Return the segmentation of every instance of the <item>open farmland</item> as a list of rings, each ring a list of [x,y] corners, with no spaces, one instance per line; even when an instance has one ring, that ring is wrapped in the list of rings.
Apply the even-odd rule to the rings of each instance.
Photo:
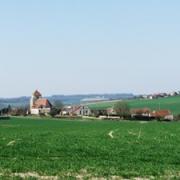
[[[50,120],[14,118],[7,121],[0,121],[0,179],[4,178],[11,179],[12,177],[15,179],[25,178],[30,179],[61,179],[74,178],[79,179],[100,177],[112,179],[116,177],[117,179],[124,178],[146,177],[166,179],[176,177],[180,177],[180,125],[178,122],[168,123],[151,122],[147,123],[137,122],[88,121],[78,120],[74,121],[66,120],[61,121],[49,119]]]
[[[145,108],[143,107],[151,108],[151,110],[159,110],[159,108],[162,109],[166,109],[171,110],[171,112],[175,115],[176,115],[180,114],[180,96],[174,96],[176,97],[158,98],[160,99],[147,100],[143,99],[127,100],[128,105],[129,103],[130,108]],[[94,109],[106,109],[113,106],[116,101],[111,101],[109,102],[104,102],[87,105],[91,108]]]

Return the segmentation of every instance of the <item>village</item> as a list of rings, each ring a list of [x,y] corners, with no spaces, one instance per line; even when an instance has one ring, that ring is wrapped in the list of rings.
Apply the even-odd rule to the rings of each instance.
[[[125,110],[123,106],[125,104],[120,101],[117,101],[117,106],[119,107],[115,107],[116,105],[113,105],[113,107],[107,108],[100,108],[102,107],[96,108],[92,108],[88,103],[84,103],[77,105],[66,105],[62,106],[57,110],[57,114],[53,116],[58,118],[62,117],[95,117],[101,119],[118,119],[122,118],[147,120],[156,119],[168,120],[173,121],[174,117],[170,110],[166,109],[152,110],[149,108],[144,107],[142,108],[134,109],[130,109],[128,106]],[[41,93],[37,90],[32,94],[32,96],[30,102],[30,112],[28,112],[32,115],[42,115],[42,114],[46,115],[50,114],[52,109],[53,109],[53,105],[49,102],[49,100],[42,97]],[[158,98],[158,96],[162,98],[162,97],[168,97],[168,94],[164,96],[161,95],[163,94],[158,94],[160,95],[152,96]],[[170,96],[175,96],[179,93],[175,92],[170,94],[169,95]],[[96,100],[95,98],[94,103],[98,103],[100,102]],[[120,114],[119,111],[122,111]],[[129,111],[127,112],[123,112],[124,111]],[[90,102],[93,103],[93,101]]]
[[[172,91],[174,92],[166,93],[158,93],[146,95],[142,95],[138,96],[137,97],[141,99],[148,99],[152,100],[153,99],[164,98],[176,96],[180,95],[180,91]]]
[[[146,107],[138,108],[129,108],[129,107],[126,102],[120,100],[115,102],[113,106],[108,108],[99,106],[94,107],[90,105],[93,103],[96,103],[107,102],[103,100],[105,99],[100,100],[100,98],[91,100],[90,104],[89,102],[90,101],[84,102],[84,100],[81,104],[71,105],[64,105],[60,102],[55,104],[50,102],[48,99],[43,97],[41,93],[37,90],[35,90],[32,94],[29,105],[29,107],[23,108],[13,108],[11,107],[5,108],[0,111],[1,115],[10,116],[39,116],[43,117],[51,116],[55,118],[92,118],[108,120],[128,119],[129,120],[155,120],[153,119],[160,120],[172,121],[174,120],[174,116],[170,110],[168,109],[163,109],[159,108],[158,110],[151,109]],[[177,96],[177,93],[173,94]],[[160,98],[164,98],[164,96],[162,97]],[[172,93],[171,96],[173,95]]]

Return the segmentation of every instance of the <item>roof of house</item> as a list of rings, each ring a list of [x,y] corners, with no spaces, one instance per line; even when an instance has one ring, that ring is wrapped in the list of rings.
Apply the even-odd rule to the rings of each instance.
[[[75,113],[83,107],[79,105],[76,106],[73,107],[75,108],[73,108],[71,113],[73,113],[71,114]]]
[[[171,112],[168,110],[158,110],[160,111],[156,111],[152,113],[153,116],[158,117],[165,117],[171,115]]]
[[[43,95],[37,90],[32,94],[36,97],[41,97]]]
[[[70,106],[72,107],[68,109],[66,108],[65,110],[70,113],[73,114],[74,114],[86,107],[89,108],[87,106],[79,105],[73,105],[75,106]]]
[[[138,109],[133,109],[132,108],[131,113],[138,114],[147,114],[151,112],[151,109],[149,108],[140,108]]]
[[[42,98],[38,99],[35,103],[34,108],[39,108],[44,107],[48,108],[52,107],[52,106],[48,99]]]

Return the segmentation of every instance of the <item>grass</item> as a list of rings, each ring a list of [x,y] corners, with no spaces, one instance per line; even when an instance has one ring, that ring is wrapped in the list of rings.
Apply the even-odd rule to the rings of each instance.
[[[162,109],[166,109],[171,110],[171,112],[175,115],[176,115],[180,114],[180,96],[177,96],[173,97],[163,98],[151,100],[142,100],[138,99],[134,100],[127,100],[128,105],[129,103],[130,108],[145,108],[143,107],[151,108],[151,110],[158,110],[159,108]],[[92,104],[89,105],[90,108],[95,109],[106,109],[113,106],[115,102],[111,101],[112,102],[107,102]]]
[[[91,121],[74,120],[74,121],[63,120],[59,121],[50,119],[49,120],[33,119],[13,118],[10,120],[0,121],[0,177],[5,179],[12,177],[19,179],[22,173],[28,176],[27,172],[35,173],[32,178],[35,179],[39,176],[45,177],[46,176],[61,179],[71,179],[79,177],[87,178],[94,177],[99,177],[110,178],[114,176],[126,178],[139,177],[152,177],[166,179],[170,177],[180,177],[180,128],[179,122],[168,123],[150,122],[146,123],[134,122]]]

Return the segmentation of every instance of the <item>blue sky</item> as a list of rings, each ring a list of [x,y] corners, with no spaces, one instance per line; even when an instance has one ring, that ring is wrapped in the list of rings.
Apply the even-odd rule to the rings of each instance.
[[[29,1],[19,0],[7,0],[5,1],[0,1],[0,62],[1,66],[0,75],[1,80],[0,97],[8,97],[28,95],[35,89],[39,89],[45,95],[57,94],[118,93],[130,92],[135,93],[146,93],[166,91],[179,90],[180,86],[178,80],[180,69],[180,1],[176,0],[151,0],[147,1],[141,0],[48,0],[33,0]]]

